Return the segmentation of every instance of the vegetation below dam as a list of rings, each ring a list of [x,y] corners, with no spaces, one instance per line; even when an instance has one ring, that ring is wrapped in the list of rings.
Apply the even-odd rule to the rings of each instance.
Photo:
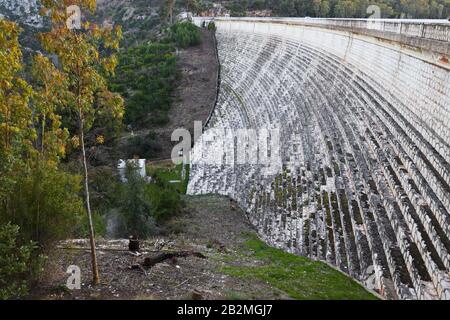
[[[269,247],[258,238],[243,212],[238,209],[232,209],[227,198],[216,196],[203,196],[199,197],[183,197],[186,206],[182,213],[166,221],[163,226],[165,230],[158,236],[149,238],[143,242],[141,250],[144,256],[134,257],[128,250],[128,241],[112,240],[102,240],[98,242],[99,266],[102,276],[102,282],[98,287],[90,284],[91,275],[89,271],[90,259],[87,240],[62,241],[49,257],[44,273],[38,287],[32,290],[28,298],[49,299],[186,299],[190,300],[207,299],[255,300],[278,299],[322,299],[345,300],[377,299],[376,297],[345,275],[321,262],[316,262]],[[201,252],[202,257],[193,255],[165,260],[150,268],[137,266],[144,263],[145,257],[155,255],[155,252]],[[65,265],[78,265],[83,269],[81,290],[70,291],[63,285],[67,278]]]

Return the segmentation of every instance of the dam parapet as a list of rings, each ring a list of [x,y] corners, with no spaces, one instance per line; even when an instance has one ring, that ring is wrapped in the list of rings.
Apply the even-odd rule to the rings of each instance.
[[[347,32],[383,39],[426,50],[437,52],[449,56],[450,54],[450,21],[446,20],[429,20],[407,19],[341,19],[337,18],[333,19],[327,18],[254,18],[250,17],[242,18],[236,18],[232,17],[228,18],[218,17],[213,18],[201,17],[194,17],[194,23],[200,26],[205,22],[216,21],[232,21],[236,23],[242,22],[249,23],[310,27],[318,27],[331,30],[335,30]]]
[[[450,70],[447,59],[450,24],[444,21],[388,20],[330,19],[216,18],[218,53],[221,66],[221,80],[217,104],[202,140],[194,147],[188,189],[189,194],[219,193],[233,198],[247,213],[249,218],[265,241],[287,251],[324,261],[338,268],[389,299],[450,299]],[[236,145],[253,146],[252,140],[241,141],[230,133],[221,140],[211,136],[215,129],[232,132],[276,128],[279,132],[279,163],[269,175],[259,164],[239,162],[233,151]],[[206,154],[223,155],[223,161],[208,163],[199,160]],[[200,26],[206,18],[194,18]]]

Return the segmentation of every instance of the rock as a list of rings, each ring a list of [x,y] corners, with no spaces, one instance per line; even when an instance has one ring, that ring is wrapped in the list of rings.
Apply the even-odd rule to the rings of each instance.
[[[192,300],[203,300],[203,296],[201,292],[195,289],[196,290],[191,291],[189,295],[189,299]]]

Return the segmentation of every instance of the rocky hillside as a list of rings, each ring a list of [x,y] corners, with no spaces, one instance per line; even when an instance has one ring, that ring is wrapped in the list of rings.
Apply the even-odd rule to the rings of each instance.
[[[98,0],[97,3],[96,20],[100,23],[115,24],[119,24],[122,26],[124,34],[124,45],[139,43],[148,40],[154,39],[160,31],[161,27],[161,21],[160,14],[163,1],[159,0]]]
[[[39,9],[40,5],[38,0],[0,0],[0,15],[7,19],[16,21],[20,23],[31,27],[38,28],[43,27],[43,20],[39,13]]]
[[[97,0],[97,9],[93,18],[98,24],[120,24],[123,28],[125,38],[123,44],[132,44],[154,39],[161,29],[161,8],[164,1],[160,0]],[[45,26],[45,20],[39,14],[40,4],[40,0],[0,0],[0,17],[17,22],[24,30],[22,36],[22,45],[27,48],[34,50],[40,49],[32,40],[32,35]],[[88,14],[86,11],[82,14]]]

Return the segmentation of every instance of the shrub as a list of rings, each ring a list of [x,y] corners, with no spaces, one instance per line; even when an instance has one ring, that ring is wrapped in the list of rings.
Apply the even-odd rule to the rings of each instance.
[[[161,144],[158,141],[155,132],[151,131],[150,133],[145,136],[136,136],[130,139],[127,143],[124,148],[124,152],[127,158],[131,159],[138,155],[141,158],[146,158],[146,159],[154,157],[157,153],[161,152],[162,148]]]
[[[156,221],[161,221],[166,220],[171,217],[179,213],[183,207],[180,195],[176,188],[165,181],[156,174],[152,177],[155,182],[147,186],[147,192],[150,199],[152,208],[151,213]]]
[[[127,183],[123,184],[120,200],[120,207],[126,231],[129,235],[135,235],[141,238],[145,238],[153,233],[154,220],[151,216],[151,204],[146,192],[146,183],[142,177],[138,173],[135,167],[131,166],[127,166],[126,173]]]
[[[33,242],[21,245],[18,244],[19,230],[18,226],[8,223],[0,227],[0,300],[18,298],[27,294],[30,281],[34,280],[42,270],[45,257],[41,255],[37,255],[37,245]]]
[[[200,28],[189,22],[185,21],[186,22],[179,22],[175,24],[171,27],[171,39],[175,42],[177,46],[184,48],[197,45],[201,43],[201,35]]]
[[[98,237],[103,237],[106,235],[107,229],[107,224],[104,215],[97,211],[93,211],[92,214],[92,219],[93,227],[95,231],[95,236]],[[76,236],[82,238],[87,238],[90,236],[89,227],[89,223],[87,214],[85,214],[82,218],[80,223],[79,223],[75,233]]]
[[[217,28],[214,22],[212,20],[210,23],[209,21],[208,28],[207,26],[208,30],[215,32],[217,29]]]
[[[8,211],[0,211],[0,223],[5,223],[10,222],[16,225],[20,226],[21,235],[24,240],[33,240],[39,243],[39,245],[45,246],[56,240],[64,239],[74,234],[81,219],[85,214],[83,201],[79,194],[81,191],[81,177],[69,174],[50,165],[43,163],[33,170],[21,173],[18,177],[14,189],[8,197]]]

